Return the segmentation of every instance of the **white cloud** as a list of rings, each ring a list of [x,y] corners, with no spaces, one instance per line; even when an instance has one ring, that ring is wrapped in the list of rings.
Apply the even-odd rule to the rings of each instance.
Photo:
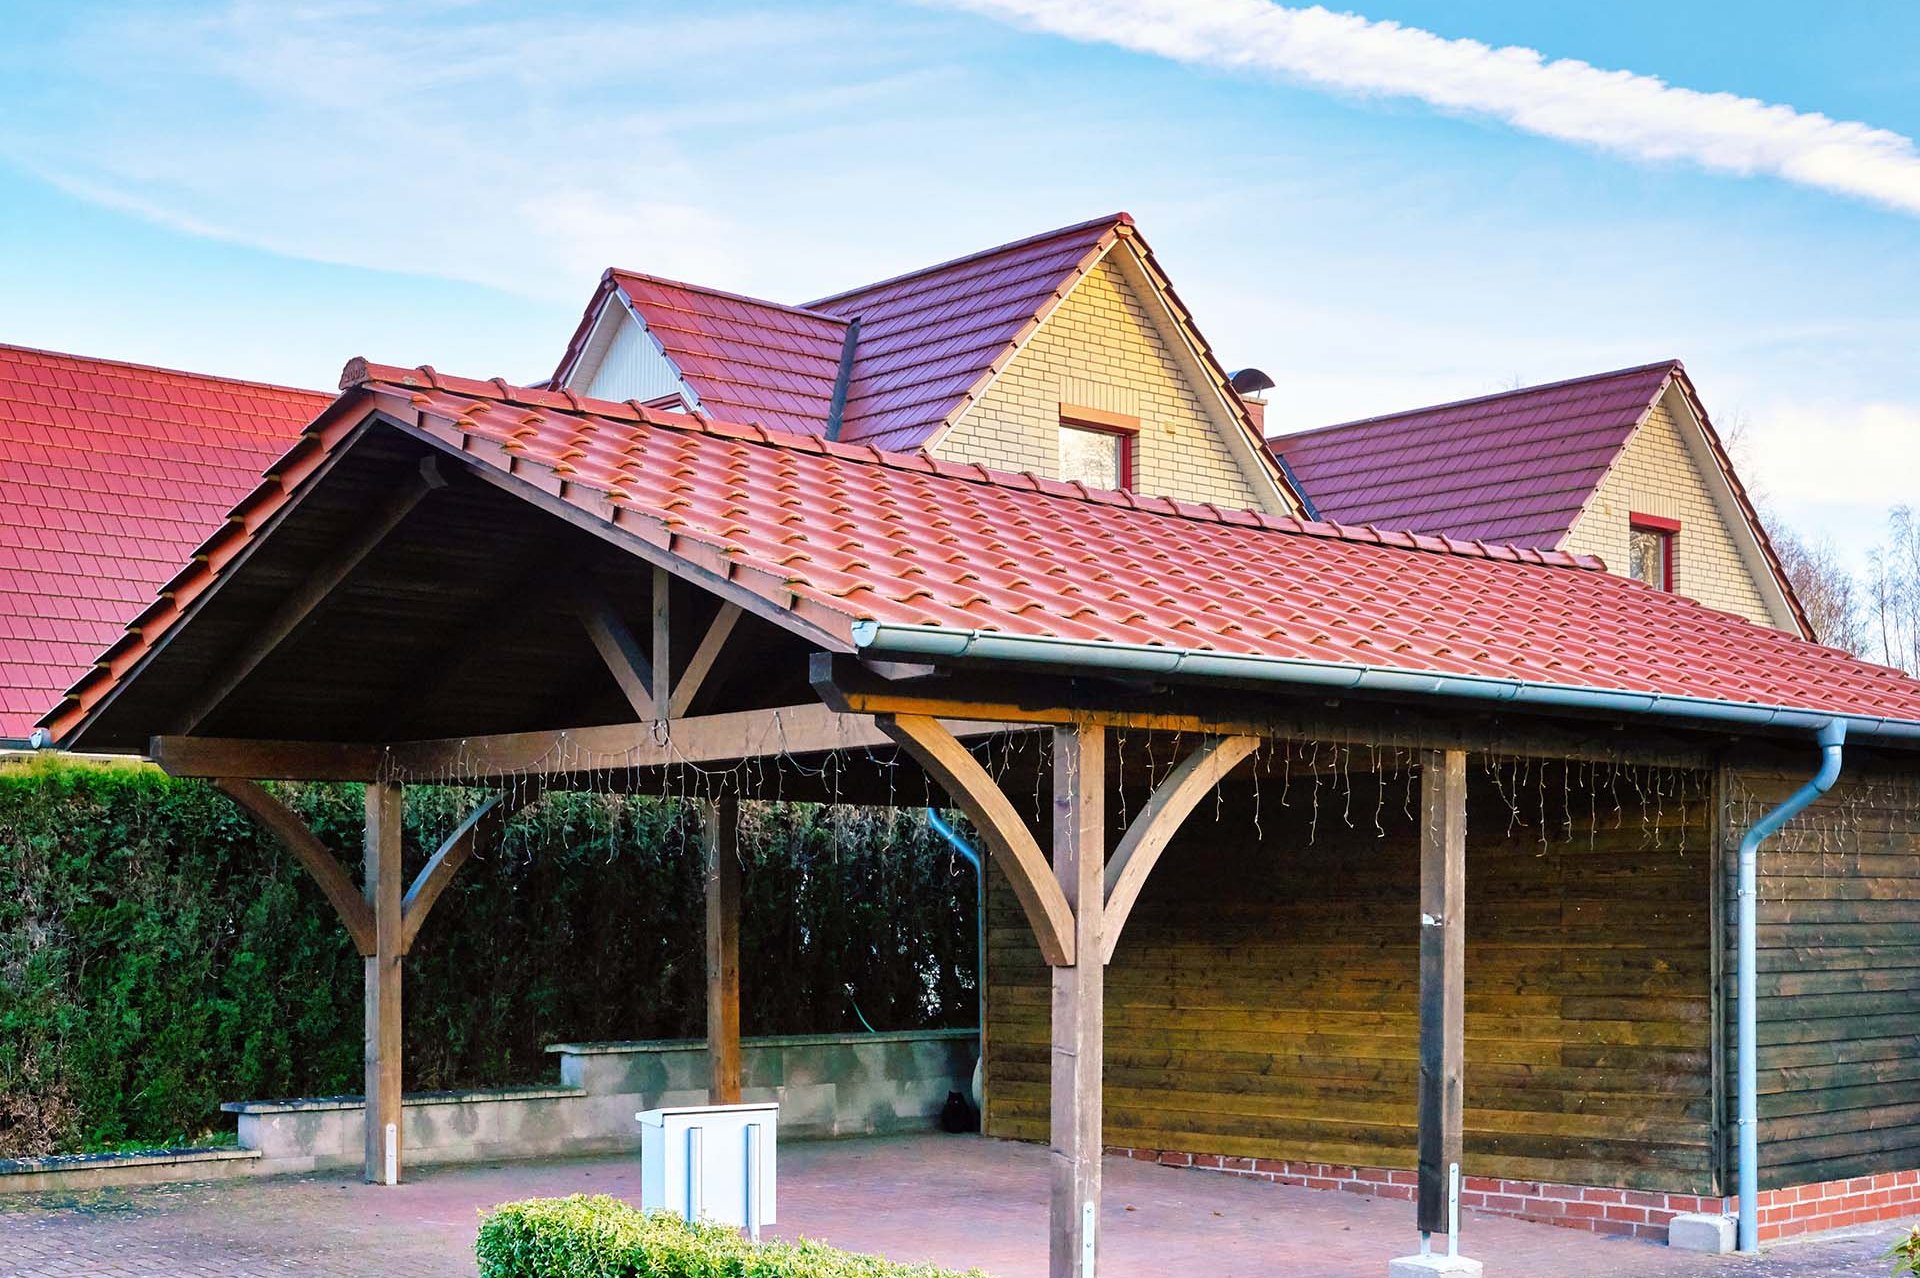
[[[1647,161],[1685,162],[1718,172],[1768,175],[1920,215],[1920,151],[1909,137],[1887,130],[1745,97],[1677,88],[1654,76],[1602,69],[1574,59],[1550,60],[1534,49],[1446,38],[1422,29],[1315,8],[1289,8],[1258,0],[946,0],[957,7],[1083,42],[1110,44],[1195,65],[1266,72],[1338,91],[1414,98],[1447,111],[1495,118],[1521,130]]]
[[[39,60],[62,71],[37,100],[32,127],[8,127],[0,88],[0,157],[81,198],[186,232],[308,260],[460,280],[545,299],[581,301],[606,265],[628,265],[746,288],[765,249],[755,232],[761,209],[729,213],[730,131],[756,138],[886,106],[916,80],[862,64],[855,16],[785,12],[526,16],[509,6],[359,2],[286,6],[242,0],[206,10],[102,10],[82,15]],[[807,88],[792,89],[768,68],[792,70]]]
[[[1753,415],[1746,439],[1753,471],[1764,487],[1786,501],[1809,506],[1814,504],[1858,506],[1876,511],[1916,501],[1912,461],[1916,440],[1920,440],[1920,404],[1879,401],[1860,403],[1834,402],[1784,402],[1768,405]]]

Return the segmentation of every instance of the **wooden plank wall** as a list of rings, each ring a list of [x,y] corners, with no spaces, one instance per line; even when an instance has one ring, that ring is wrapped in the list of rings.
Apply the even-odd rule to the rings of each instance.
[[[1761,1185],[1770,1188],[1920,1167],[1920,783],[1891,772],[1865,772],[1851,761],[1834,791],[1762,848],[1758,869],[1758,1047]],[[1724,783],[1727,889],[1731,893],[1736,844],[1746,827],[1805,780],[1800,774],[1731,774]],[[1732,1051],[1734,916],[1727,910],[1724,1007],[1729,1021],[1726,1050]]]
[[[1107,974],[1106,1144],[1395,1168],[1414,1167],[1418,964],[1416,786],[1408,803],[1404,777],[1388,779],[1384,801],[1371,776],[1355,771],[1350,808],[1332,783],[1323,785],[1316,833],[1301,778],[1292,779],[1289,809],[1279,807],[1280,779],[1263,778],[1257,800],[1245,782],[1199,806],[1147,885]],[[1470,763],[1467,883],[1465,1170],[1472,1174],[1712,1193],[1712,810],[1705,778],[1691,778],[1696,801],[1656,800],[1643,821],[1631,785],[1616,830],[1611,794],[1589,809],[1572,778],[1535,776],[1542,795],[1573,785],[1574,839],[1541,843],[1534,812],[1510,835],[1511,811],[1477,758]],[[995,882],[990,899],[987,1130],[995,1135],[1041,1141],[1047,1137],[1048,977],[1005,882]]]

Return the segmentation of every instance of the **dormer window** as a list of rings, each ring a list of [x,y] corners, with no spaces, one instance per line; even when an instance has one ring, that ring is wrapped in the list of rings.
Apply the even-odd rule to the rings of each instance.
[[[1058,441],[1058,475],[1061,479],[1081,482],[1093,488],[1114,490],[1134,488],[1134,445],[1139,427],[1139,418],[1128,415],[1062,404]]]
[[[1675,543],[1681,526],[1678,520],[1633,512],[1629,517],[1629,575],[1659,590],[1670,592],[1674,590]]]

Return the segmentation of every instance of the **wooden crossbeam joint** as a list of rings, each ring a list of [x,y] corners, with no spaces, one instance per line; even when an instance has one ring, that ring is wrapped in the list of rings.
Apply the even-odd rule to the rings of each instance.
[[[658,719],[655,689],[659,676],[631,630],[603,592],[591,582],[584,579],[575,584],[572,594],[573,608],[594,646],[635,714],[643,720]]]
[[[245,809],[282,843],[316,882],[348,932],[360,956],[373,956],[376,947],[375,922],[372,908],[339,861],[298,816],[256,782],[237,778],[218,778],[211,783]]]
[[[400,953],[409,953],[419,931],[433,907],[463,865],[476,854],[492,845],[513,815],[539,798],[544,784],[537,778],[488,797],[447,837],[417,875],[403,896]]]
[[[945,726],[931,717],[916,715],[880,715],[874,719],[882,731],[913,757],[942,787],[981,832],[994,859],[1007,875],[1037,940],[1044,960],[1053,966],[1075,963],[1074,915],[1046,857],[1029,829],[990,775]]]
[[[1105,869],[1105,921],[1102,962],[1111,962],[1124,924],[1148,878],[1168,844],[1197,803],[1229,773],[1259,747],[1260,738],[1252,736],[1211,736],[1176,766],[1156,789],[1127,829]]]

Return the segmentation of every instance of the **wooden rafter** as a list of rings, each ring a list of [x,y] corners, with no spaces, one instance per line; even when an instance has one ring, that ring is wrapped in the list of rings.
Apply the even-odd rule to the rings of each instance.
[[[1105,867],[1105,918],[1102,961],[1111,962],[1121,932],[1137,898],[1166,847],[1199,800],[1260,746],[1260,738],[1251,736],[1209,737],[1177,766],[1157,788],[1129,826]]]
[[[305,624],[324,601],[379,546],[426,495],[446,485],[433,456],[423,457],[414,477],[396,492],[316,569],[242,645],[222,663],[220,677],[200,695],[176,721],[176,731],[186,734],[211,714],[274,652]]]
[[[251,814],[289,850],[320,887],[362,956],[372,956],[376,946],[375,923],[372,909],[341,863],[294,812],[253,780],[227,777],[215,779],[213,784]]]
[[[947,727],[926,715],[879,716],[878,727],[919,762],[975,824],[1008,878],[1034,932],[1045,961],[1056,966],[1075,962],[1074,913],[1036,840],[996,782]]]
[[[410,884],[402,900],[401,953],[409,953],[420,929],[434,905],[461,868],[472,856],[495,843],[507,821],[518,811],[535,801],[543,790],[538,778],[488,797],[447,837]]]
[[[669,706],[668,717],[677,719],[685,715],[706,682],[743,612],[737,605],[723,601],[688,664],[675,684]]]
[[[656,718],[656,672],[633,633],[598,586],[582,581],[573,592],[574,609],[589,637],[635,714],[644,720]]]

